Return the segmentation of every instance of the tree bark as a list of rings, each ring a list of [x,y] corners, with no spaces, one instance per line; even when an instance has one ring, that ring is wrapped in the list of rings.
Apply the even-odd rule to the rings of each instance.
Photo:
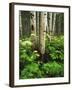
[[[19,26],[20,34],[20,38],[22,38],[22,16],[20,11],[19,14]]]
[[[31,26],[31,40],[33,44],[33,49],[35,49],[37,44],[37,40],[36,33],[36,12],[33,11],[29,13],[31,13],[31,20],[30,18]]]
[[[49,15],[50,19],[49,17],[49,28],[50,36],[51,36],[52,36],[52,12],[50,12]],[[50,38],[50,42],[52,38],[50,37]]]
[[[53,36],[55,34],[55,30],[56,18],[56,13],[54,13],[53,22]]]
[[[59,14],[59,15],[58,19],[59,17],[58,22],[58,33],[60,36],[61,32],[61,14]]]
[[[31,33],[36,35],[36,12],[32,11],[31,14]]]
[[[39,38],[40,42],[40,51],[42,55],[45,53],[45,39],[46,33],[47,21],[47,12],[40,12],[40,34]]]
[[[39,48],[39,12],[37,12],[36,15],[36,30],[37,40],[37,44]]]
[[[47,13],[47,30],[46,30],[48,34],[49,32],[49,13]]]

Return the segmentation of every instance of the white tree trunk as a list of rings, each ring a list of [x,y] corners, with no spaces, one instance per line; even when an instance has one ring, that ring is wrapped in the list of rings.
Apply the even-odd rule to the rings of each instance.
[[[31,14],[31,33],[36,35],[36,12],[32,11]]]
[[[50,12],[49,15],[50,19],[49,22],[49,26],[50,36],[52,36],[52,12]],[[53,38],[50,38],[50,42],[51,40]]]
[[[31,23],[31,40],[33,44],[33,49],[37,48],[36,47],[37,42],[36,31],[36,12],[33,11],[29,13],[31,13],[30,25]]]
[[[49,21],[50,33],[51,35],[52,29],[52,13],[50,11],[49,15],[50,19]]]
[[[36,26],[37,38],[37,44],[39,48],[39,12],[37,12],[36,17]]]
[[[20,37],[22,37],[22,22],[21,11],[19,13],[19,25],[20,33]]]
[[[56,17],[56,13],[54,13],[53,22],[53,36],[55,33],[55,29]]]
[[[47,12],[40,12],[40,40],[39,38],[40,42],[40,51],[42,55],[45,53],[45,39],[46,33],[47,21]]]
[[[48,23],[49,19],[48,16],[49,18],[49,14],[47,12],[47,33],[49,33],[49,21]]]

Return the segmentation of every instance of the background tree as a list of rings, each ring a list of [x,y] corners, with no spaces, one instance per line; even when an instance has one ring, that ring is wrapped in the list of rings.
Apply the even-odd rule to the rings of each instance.
[[[21,39],[22,37],[22,16],[20,11],[19,14],[19,25],[20,35],[19,33]]]
[[[33,48],[35,48],[37,43],[36,30],[36,12],[33,11],[29,13],[31,14],[30,17],[31,15],[30,19],[31,29],[31,39],[33,43]]]
[[[36,35],[36,12],[32,11],[30,12],[31,14],[31,18],[30,22],[31,26],[31,33]]]
[[[37,40],[37,44],[39,48],[39,12],[36,12],[36,30]]]
[[[53,16],[53,35],[55,34],[55,30],[56,26],[55,28],[56,22],[56,13],[54,13]]]
[[[56,29],[55,33],[56,35],[60,35],[64,33],[64,14],[62,13],[57,13],[56,16]]]
[[[58,19],[58,23],[59,21],[58,26],[58,34],[61,34],[61,14],[59,14]]]
[[[50,12],[49,15],[49,28],[50,36],[50,40],[51,42],[52,30],[52,12]]]

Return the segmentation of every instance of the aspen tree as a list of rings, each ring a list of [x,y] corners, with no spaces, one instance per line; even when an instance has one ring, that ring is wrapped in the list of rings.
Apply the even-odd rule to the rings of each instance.
[[[20,37],[22,37],[22,21],[21,10],[19,13],[19,27],[20,33]]]
[[[52,36],[51,38],[52,34],[52,12],[50,12],[49,15],[49,25],[50,37],[50,42],[52,38]]]
[[[53,22],[53,36],[55,34],[55,30],[56,18],[56,13],[54,13]]]
[[[45,53],[45,41],[46,33],[47,21],[47,12],[40,12],[40,28],[39,26],[40,30],[40,37],[39,35],[40,39],[39,37],[40,43],[40,51],[42,55]]]
[[[37,34],[36,32],[37,36],[37,44],[39,48],[39,12],[37,12],[36,15],[36,30]]]
[[[31,38],[33,45],[33,47],[34,49],[37,43],[36,30],[36,12],[34,11],[29,12],[31,13],[30,23],[31,25]]]

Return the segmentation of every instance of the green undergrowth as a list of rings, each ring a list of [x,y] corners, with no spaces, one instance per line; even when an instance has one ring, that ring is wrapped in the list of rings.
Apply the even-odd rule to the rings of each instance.
[[[43,59],[42,61],[41,55],[39,51],[40,50],[35,49],[32,41],[31,42],[31,38],[20,39],[19,44],[19,56],[20,62],[19,60],[20,64],[19,71],[20,73],[19,78],[22,79],[38,78],[42,78],[53,77],[63,77],[64,75],[64,37],[62,36],[54,36],[52,40],[50,42],[46,37],[45,55],[44,53]]]

